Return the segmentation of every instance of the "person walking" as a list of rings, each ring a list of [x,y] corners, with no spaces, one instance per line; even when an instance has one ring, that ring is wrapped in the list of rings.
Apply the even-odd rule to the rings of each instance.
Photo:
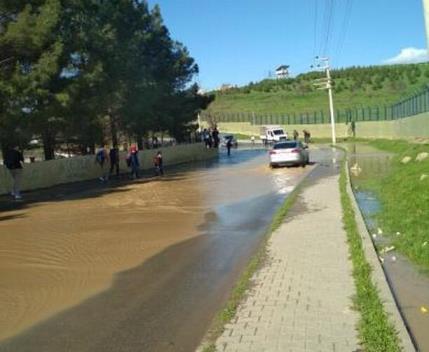
[[[119,150],[117,145],[113,145],[109,152],[110,168],[109,175],[111,176],[113,173],[115,169],[116,171],[116,176],[118,179],[120,171],[119,166]]]
[[[293,138],[295,141],[298,140],[299,134],[297,130],[294,130],[293,133]]]
[[[158,151],[153,160],[154,162],[155,172],[156,176],[160,176],[164,175],[163,166],[163,160],[161,151]]]
[[[206,149],[207,148],[210,148],[210,134],[208,130],[206,129],[204,129],[203,132],[203,140],[205,144]]]
[[[307,145],[310,141],[311,134],[310,133],[308,130],[303,130],[304,140],[304,141]]]
[[[220,139],[219,138],[219,132],[217,128],[218,127],[215,127],[212,132],[212,133],[214,148],[218,148],[219,146]]]
[[[354,120],[351,122],[351,129],[353,138],[357,137],[356,136],[356,124]]]
[[[128,166],[131,167],[131,172],[130,176],[132,179],[135,178],[139,178],[139,166],[138,150],[136,145],[132,144],[130,149],[130,153],[128,154],[127,161]]]
[[[97,150],[96,155],[95,162],[99,165],[101,170],[101,174],[99,178],[99,180],[103,182],[108,181],[109,177],[109,172],[107,166],[109,155],[105,146],[102,146]]]
[[[9,171],[13,180],[12,188],[11,193],[12,197],[16,200],[22,199],[20,191],[21,182],[22,178],[23,168],[24,161],[22,153],[19,151],[18,147],[8,149],[5,155],[4,164]]]
[[[227,151],[227,155],[230,156],[232,144],[232,137],[230,138],[228,138],[226,143]]]

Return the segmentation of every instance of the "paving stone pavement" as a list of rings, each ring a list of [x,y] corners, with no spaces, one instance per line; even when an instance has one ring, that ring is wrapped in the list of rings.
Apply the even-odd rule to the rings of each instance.
[[[280,351],[284,352],[319,351],[345,352],[359,350],[356,327],[359,315],[351,309],[355,289],[351,271],[352,265],[349,259],[346,235],[342,225],[342,216],[338,180],[338,176],[329,176],[304,189],[286,222],[272,235],[268,245],[269,259],[266,265],[253,276],[254,285],[247,298],[240,306],[236,316],[216,342],[217,351]]]

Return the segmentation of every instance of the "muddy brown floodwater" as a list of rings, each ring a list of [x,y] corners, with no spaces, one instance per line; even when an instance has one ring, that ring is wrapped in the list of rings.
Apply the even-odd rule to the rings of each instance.
[[[24,203],[13,204],[3,196],[0,200],[0,351],[189,351],[195,348],[207,328],[214,313],[225,300],[234,282],[249,256],[256,250],[275,210],[284,198],[312,167],[269,170],[265,150],[236,151],[229,159],[223,154],[215,161],[171,168],[164,179],[146,178],[137,182],[113,181],[108,187],[89,181],[26,194]],[[323,153],[316,150],[312,153],[313,160]]]

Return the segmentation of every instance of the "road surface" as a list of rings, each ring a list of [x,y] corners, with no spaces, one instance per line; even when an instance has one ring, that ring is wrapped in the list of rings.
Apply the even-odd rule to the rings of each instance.
[[[312,167],[269,169],[266,151],[256,150],[233,151],[231,158],[222,153],[218,160],[167,169],[167,175],[164,179],[148,178],[135,182],[113,181],[107,186],[91,182],[79,183],[26,194],[26,202],[13,204],[4,197],[0,199],[0,231],[2,239],[0,246],[0,351],[80,351],[191,351],[197,347],[215,313],[225,301],[245,264],[258,247],[275,211],[287,195]],[[311,159],[322,162],[330,156],[330,150],[312,150]]]

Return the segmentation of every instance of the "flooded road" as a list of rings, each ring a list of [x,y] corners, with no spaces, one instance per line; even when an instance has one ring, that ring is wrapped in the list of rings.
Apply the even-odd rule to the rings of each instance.
[[[165,179],[145,179],[132,183],[124,181],[113,182],[107,187],[91,182],[64,186],[27,194],[25,203],[12,205],[4,197],[0,201],[0,312],[0,351],[191,351],[197,346],[217,309],[222,305],[250,255],[255,252],[275,211],[285,197],[310,169],[296,168],[269,169],[266,152],[258,150],[235,151],[230,159],[222,154],[218,160],[168,169]],[[312,160],[325,158],[325,151],[313,151]]]
[[[383,268],[403,317],[419,351],[429,351],[429,314],[422,312],[422,307],[429,307],[429,275],[424,273],[406,258],[396,251],[391,251],[381,255],[383,259]],[[381,210],[381,206],[376,196],[365,189],[365,184],[368,180],[381,177],[389,171],[392,155],[364,145],[349,145],[349,160],[350,172],[354,191],[356,198],[374,242],[380,248],[390,246],[391,237],[398,234],[387,235],[378,233],[378,225],[376,219],[377,212]]]

